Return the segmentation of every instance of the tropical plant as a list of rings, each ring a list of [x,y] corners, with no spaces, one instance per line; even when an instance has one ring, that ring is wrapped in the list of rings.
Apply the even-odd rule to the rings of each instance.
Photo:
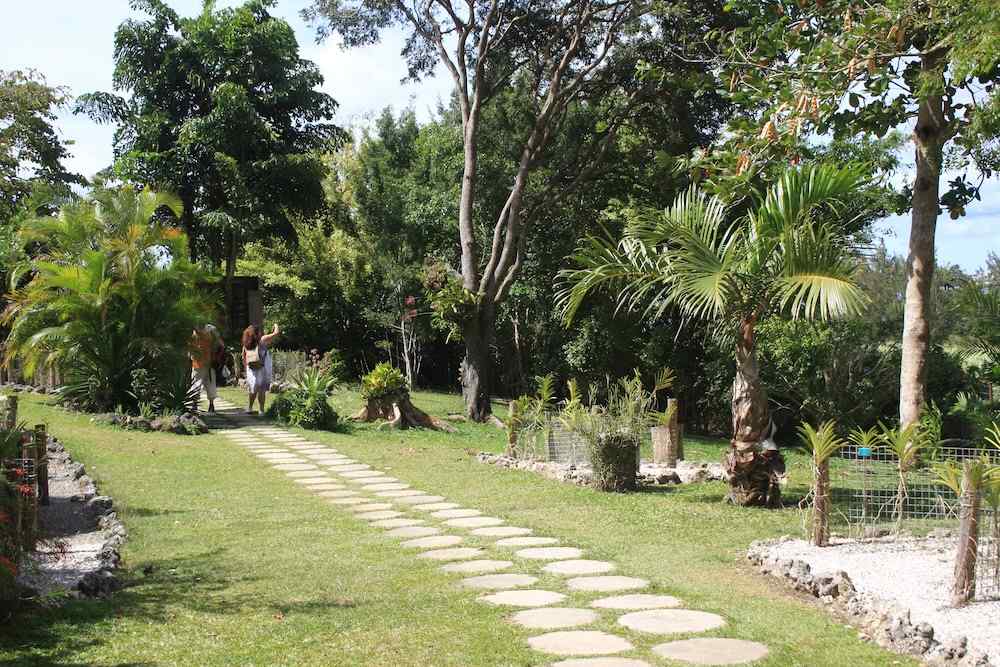
[[[761,382],[756,349],[756,326],[765,316],[778,315],[811,319],[828,319],[857,311],[865,299],[855,280],[856,263],[848,237],[831,220],[863,183],[860,174],[853,170],[822,165],[788,170],[759,197],[745,215],[731,209],[717,196],[710,197],[693,187],[682,194],[664,211],[629,208],[622,212],[627,224],[621,240],[589,237],[572,257],[575,267],[561,271],[559,301],[566,323],[571,322],[587,294],[597,290],[612,290],[619,310],[640,311],[653,320],[673,306],[685,317],[717,322],[717,331],[734,345],[736,372],[732,396],[733,441],[726,465],[731,473],[766,465],[762,457],[752,455],[770,427],[766,392]],[[752,504],[754,495],[738,481],[751,475],[734,475],[729,499],[739,504]]]
[[[901,531],[905,513],[905,507],[908,496],[907,473],[919,463],[921,451],[931,444],[929,439],[919,437],[919,420],[904,426],[894,428],[886,426],[883,422],[879,424],[881,446],[892,453],[896,458],[898,480],[895,511],[897,524],[897,532]]]
[[[386,398],[402,394],[408,393],[408,387],[403,373],[387,362],[382,362],[363,377],[361,385],[361,397],[367,401]]]
[[[276,421],[309,429],[333,430],[337,425],[339,417],[329,404],[327,399],[336,386],[335,380],[318,367],[310,366],[299,371],[291,388],[278,395],[267,410],[267,415]]]
[[[524,435],[540,431],[545,427],[548,413],[553,406],[554,387],[555,377],[551,374],[537,379],[538,389],[536,396],[523,395],[510,401],[507,416],[503,421],[507,436],[507,456],[517,456],[523,453],[523,449],[519,446]]]
[[[174,414],[192,413],[196,411],[200,400],[200,387],[192,381],[189,363],[181,363],[175,367],[162,371],[155,397],[155,402],[161,413]]]
[[[811,537],[812,544],[822,547],[828,545],[829,537],[830,489],[829,468],[829,459],[846,444],[836,433],[836,424],[832,419],[815,428],[805,421],[800,425],[799,432],[802,448],[810,455],[813,469],[813,517]]]

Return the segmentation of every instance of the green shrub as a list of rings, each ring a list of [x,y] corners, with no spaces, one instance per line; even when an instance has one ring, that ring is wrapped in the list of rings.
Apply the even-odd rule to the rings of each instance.
[[[334,430],[337,426],[339,417],[327,400],[335,385],[335,381],[328,375],[316,367],[307,367],[298,373],[292,389],[277,395],[267,411],[269,417],[279,422],[314,430]]]
[[[361,397],[366,400],[381,399],[408,394],[409,389],[404,374],[386,361],[378,365],[362,379],[361,390]]]
[[[270,405],[266,411],[266,416],[275,421],[285,424],[290,423],[291,415],[292,411],[295,406],[295,401],[292,399],[295,392],[290,390],[279,394],[275,394]]]

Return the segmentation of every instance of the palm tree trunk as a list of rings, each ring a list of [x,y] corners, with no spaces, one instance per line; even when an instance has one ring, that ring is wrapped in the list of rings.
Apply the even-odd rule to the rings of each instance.
[[[724,466],[730,482],[729,501],[742,506],[762,506],[767,504],[767,495],[770,477],[768,464],[758,449],[758,444],[766,435],[769,424],[768,406],[766,392],[760,379],[755,347],[755,329],[756,317],[752,316],[743,321],[736,347],[736,372],[732,392],[733,439],[724,460]]]
[[[974,598],[976,587],[976,568],[978,553],[980,499],[980,488],[973,470],[975,463],[967,462],[964,470],[962,484],[962,494],[960,498],[960,530],[958,540],[958,552],[956,556],[952,594],[952,607],[963,607]]]
[[[825,460],[815,464],[815,475],[813,497],[813,519],[812,544],[820,547],[827,546],[829,539],[829,518],[830,496],[829,461]]]

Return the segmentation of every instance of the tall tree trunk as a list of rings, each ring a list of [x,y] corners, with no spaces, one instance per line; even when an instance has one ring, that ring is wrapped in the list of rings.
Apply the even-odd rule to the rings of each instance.
[[[770,476],[769,464],[759,451],[758,444],[766,435],[769,425],[769,418],[766,392],[760,379],[755,347],[755,316],[743,321],[735,350],[736,372],[732,392],[733,439],[724,460],[724,466],[730,482],[729,501],[741,506],[756,505],[766,505]]]
[[[468,321],[463,330],[463,336],[466,348],[466,355],[461,367],[461,377],[467,417],[471,420],[479,422],[486,422],[491,417],[490,386],[492,370],[491,347],[495,323],[495,311],[492,305],[484,304],[475,316]]]
[[[525,371],[523,354],[524,354],[522,337],[520,328],[519,315],[515,312],[512,318],[514,363],[516,390],[515,394],[519,395],[524,393],[528,390]]]
[[[907,270],[900,384],[900,420],[902,427],[919,420],[925,396],[927,354],[930,343],[930,327],[931,289],[935,264],[935,236],[939,205],[939,194],[943,148],[946,139],[944,102],[941,96],[929,96],[920,102],[917,121],[913,135],[915,145],[916,173],[912,195],[911,224]],[[923,72],[932,72],[939,66],[940,57],[934,54],[922,57]]]

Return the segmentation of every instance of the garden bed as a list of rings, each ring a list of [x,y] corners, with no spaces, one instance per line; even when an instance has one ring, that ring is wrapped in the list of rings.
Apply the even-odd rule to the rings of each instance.
[[[725,476],[721,464],[712,462],[679,461],[677,466],[673,468],[643,460],[638,469],[637,481],[640,486],[671,485],[724,480]],[[476,457],[478,461],[502,468],[531,471],[551,479],[583,485],[589,485],[593,477],[593,471],[590,465],[585,463],[571,464],[552,461],[543,461],[528,459],[521,459],[505,455],[481,452]]]
[[[799,590],[812,595],[843,612],[862,632],[862,638],[899,652],[919,657],[930,664],[974,666],[1000,665],[1000,600],[975,602],[961,609],[949,607],[956,539],[943,535],[923,538],[903,537],[863,541],[834,539],[828,547],[815,547],[802,540],[786,538],[752,544],[747,557],[765,573],[782,579]]]

